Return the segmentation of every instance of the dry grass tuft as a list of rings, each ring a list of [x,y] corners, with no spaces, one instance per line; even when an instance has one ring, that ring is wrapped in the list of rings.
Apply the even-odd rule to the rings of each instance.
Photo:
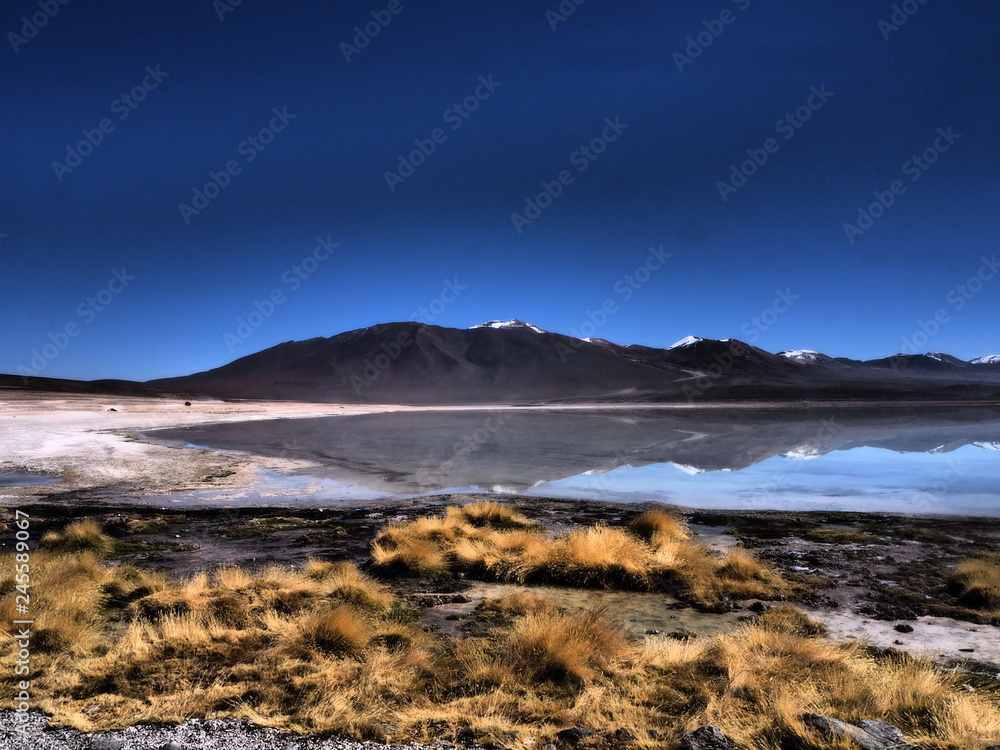
[[[101,526],[91,519],[73,522],[67,525],[62,532],[49,532],[44,535],[41,541],[41,548],[49,550],[63,552],[91,552],[99,556],[106,556],[112,553],[114,549],[114,541],[102,531]]]
[[[446,513],[451,517],[468,523],[476,527],[487,527],[498,530],[521,529],[536,527],[533,522],[504,504],[494,501],[485,501],[470,504],[448,507]]]
[[[984,613],[987,617],[1000,618],[1000,566],[996,556],[984,557],[961,561],[947,578],[958,597],[958,605]]]
[[[787,605],[782,605],[768,609],[753,619],[753,625],[763,630],[804,638],[819,637],[827,635],[828,629],[825,625],[809,617],[795,608]]]
[[[294,645],[300,658],[309,658],[316,653],[327,655],[332,654],[356,654],[369,642],[371,635],[370,630],[359,611],[349,606],[343,605],[334,609],[315,612],[298,621],[295,628]]]
[[[642,539],[655,545],[659,545],[668,542],[684,541],[691,537],[685,523],[677,516],[665,510],[654,509],[643,512],[629,524],[629,530]]]
[[[687,529],[678,519],[662,510],[649,511],[636,518],[629,530],[596,525],[553,538],[538,527],[527,527],[519,516],[512,521],[508,511],[497,503],[449,507],[443,517],[420,517],[405,523],[389,525],[374,541],[371,558],[373,568],[384,575],[444,576],[459,573],[494,580],[604,588],[651,590],[664,585],[696,604],[712,608],[725,599],[782,598],[795,591],[791,585],[744,550],[734,550],[722,559],[691,539]]]

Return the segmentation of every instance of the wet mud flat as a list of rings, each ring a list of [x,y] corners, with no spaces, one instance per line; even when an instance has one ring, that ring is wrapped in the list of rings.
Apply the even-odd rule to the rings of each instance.
[[[1000,667],[1000,647],[983,650],[983,642],[1000,642],[1000,625],[960,602],[947,577],[958,562],[1000,549],[1000,523],[993,519],[828,512],[735,511],[721,512],[674,508],[702,542],[719,551],[740,544],[794,582],[804,584],[805,591],[790,602],[832,623],[839,622],[841,634],[868,629],[883,635],[874,642],[902,648],[940,643],[939,658],[980,661]],[[352,562],[366,569],[372,540],[389,523],[443,513],[445,505],[493,499],[507,503],[554,534],[591,525],[623,526],[645,509],[665,506],[498,495],[442,494],[412,499],[333,503],[326,507],[264,506],[161,506],[129,502],[130,491],[56,491],[19,508],[31,516],[34,540],[75,520],[94,519],[117,543],[114,561],[184,576],[226,564],[257,568],[273,564],[300,567],[310,558]],[[704,613],[661,592],[593,592],[545,590],[566,607],[604,607],[640,635],[710,635],[733,626],[768,604],[730,601]],[[453,635],[477,630],[477,604],[519,587],[447,577],[382,579],[419,610],[427,630]]]

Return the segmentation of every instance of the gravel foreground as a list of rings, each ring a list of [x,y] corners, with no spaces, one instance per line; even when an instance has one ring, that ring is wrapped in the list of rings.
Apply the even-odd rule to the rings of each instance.
[[[65,729],[49,729],[46,717],[32,712],[26,722],[17,720],[13,711],[0,711],[0,750],[436,750],[455,746],[450,743],[392,745],[373,742],[361,742],[342,738],[292,735],[234,720],[211,720],[191,719],[179,725],[142,725],[109,732],[88,733]],[[469,750],[482,750],[471,746]]]

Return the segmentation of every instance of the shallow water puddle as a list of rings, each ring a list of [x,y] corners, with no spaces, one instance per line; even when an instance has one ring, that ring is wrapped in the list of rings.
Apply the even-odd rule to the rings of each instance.
[[[0,473],[0,487],[21,487],[50,484],[62,481],[60,477],[45,475],[10,472],[6,473]]]

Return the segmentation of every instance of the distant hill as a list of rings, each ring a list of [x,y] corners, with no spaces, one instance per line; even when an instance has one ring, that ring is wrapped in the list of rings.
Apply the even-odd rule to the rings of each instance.
[[[720,340],[688,337],[665,349],[570,337],[515,320],[491,321],[465,330],[407,322],[382,324],[325,338],[287,342],[208,371],[184,377],[150,381],[147,386],[166,391],[206,394],[224,398],[294,399],[310,401],[432,404],[517,403],[592,401],[621,402],[689,402],[747,400],[833,400],[906,399],[923,400],[1000,399],[1000,358],[984,357],[969,363],[943,354],[905,355],[863,362],[804,350],[774,354],[734,339]]]
[[[907,354],[867,361],[831,357],[809,349],[774,354],[735,339],[715,340],[690,336],[667,348],[616,344],[600,338],[582,339],[547,331],[519,320],[491,321],[464,330],[409,322],[381,324],[328,337],[283,343],[202,373],[141,383],[120,380],[80,381],[0,375],[0,388],[133,395],[203,395],[226,399],[269,399],[340,403],[466,404],[500,403],[511,404],[591,402],[626,403],[682,403],[752,401],[982,400],[1000,402],[1000,356],[993,355],[966,361],[941,353]]]

